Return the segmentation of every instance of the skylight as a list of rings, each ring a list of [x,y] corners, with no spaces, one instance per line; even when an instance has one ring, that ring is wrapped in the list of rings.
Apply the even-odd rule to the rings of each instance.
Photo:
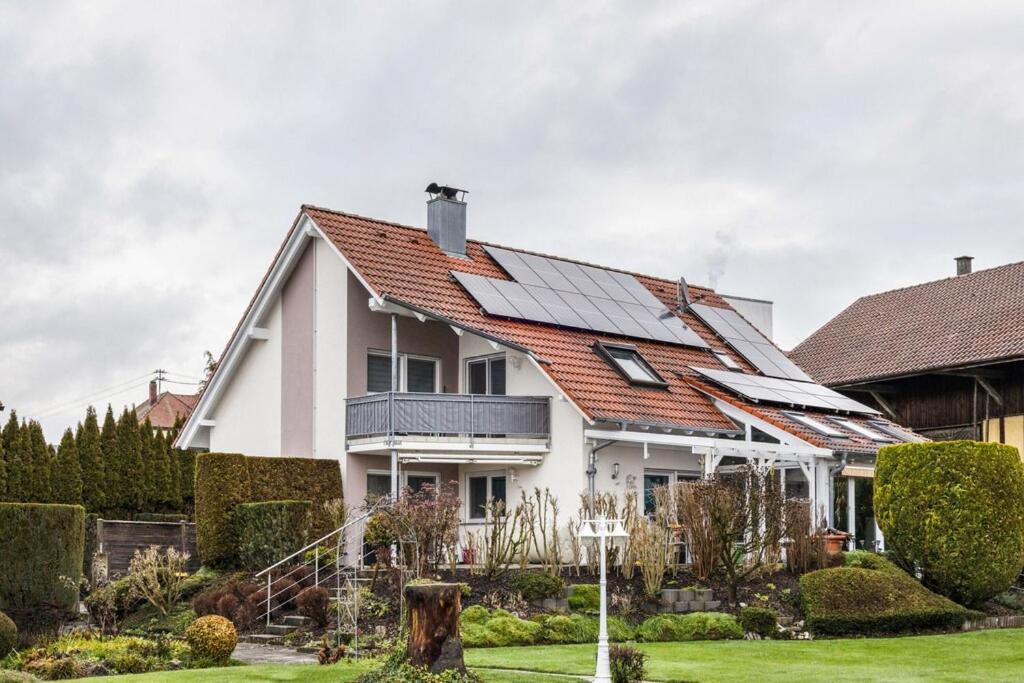
[[[616,369],[632,384],[663,387],[668,385],[639,353],[632,345],[616,345],[598,342],[596,347]]]
[[[816,419],[810,417],[802,413],[786,412],[784,414],[795,421],[820,434],[831,437],[842,438],[849,438],[846,434],[840,430]]]
[[[871,421],[870,424],[873,428],[900,441],[909,442],[920,442],[927,440],[916,435],[897,428],[880,421]]]
[[[859,435],[874,441],[885,442],[889,442],[894,439],[890,436],[886,435],[865,426],[861,424],[844,418],[832,417],[832,421]]]
[[[714,351],[713,353],[719,361],[729,369],[735,371],[741,371],[742,369],[731,356],[724,352],[718,351]]]

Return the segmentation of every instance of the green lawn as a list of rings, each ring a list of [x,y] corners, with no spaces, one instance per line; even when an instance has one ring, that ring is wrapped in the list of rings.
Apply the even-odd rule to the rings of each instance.
[[[826,681],[830,683],[873,681],[1018,681],[1024,679],[1024,630],[1007,629],[954,635],[877,639],[803,641],[748,641],[644,644],[639,646],[649,654],[648,679],[656,681],[744,682],[754,680],[760,683],[807,681]],[[510,683],[518,680],[545,683],[568,679],[526,672],[593,674],[594,645],[512,648],[476,649],[467,651],[466,660],[488,683]],[[337,682],[354,680],[364,666],[342,664],[330,667],[281,665],[240,667],[92,679],[99,683],[162,683],[284,681]],[[516,669],[525,673],[499,673],[487,669]]]

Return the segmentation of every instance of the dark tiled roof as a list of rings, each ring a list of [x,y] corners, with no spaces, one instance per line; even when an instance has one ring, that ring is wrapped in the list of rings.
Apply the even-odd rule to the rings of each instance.
[[[789,356],[820,383],[833,386],[848,385],[868,380],[916,374],[937,369],[959,367],[1024,357],[1024,263],[1014,263],[965,275],[862,297],[793,349]]]

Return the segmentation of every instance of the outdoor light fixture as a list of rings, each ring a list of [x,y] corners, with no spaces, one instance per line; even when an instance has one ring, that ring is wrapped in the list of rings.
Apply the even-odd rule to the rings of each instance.
[[[616,462],[613,465],[613,470],[611,478],[614,480],[617,480],[619,475],[620,469],[620,464]]]
[[[606,569],[606,539],[610,539],[614,543],[616,539],[624,539],[629,536],[622,519],[611,519],[599,518],[591,520],[583,520],[578,534],[579,538],[599,539],[600,595],[599,632],[596,668],[594,683],[610,683],[611,679],[607,625],[607,592]]]

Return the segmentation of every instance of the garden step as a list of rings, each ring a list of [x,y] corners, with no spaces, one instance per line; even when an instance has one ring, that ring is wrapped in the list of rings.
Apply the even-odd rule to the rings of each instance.
[[[300,627],[305,626],[311,621],[308,617],[297,615],[288,615],[283,618],[283,624],[290,626]]]
[[[244,642],[246,642],[263,645],[282,645],[284,641],[282,636],[270,634],[250,634],[239,638]]]
[[[298,629],[298,627],[296,626],[285,624],[275,624],[277,623],[268,625],[264,628],[265,634],[268,634],[278,636],[284,636]]]

